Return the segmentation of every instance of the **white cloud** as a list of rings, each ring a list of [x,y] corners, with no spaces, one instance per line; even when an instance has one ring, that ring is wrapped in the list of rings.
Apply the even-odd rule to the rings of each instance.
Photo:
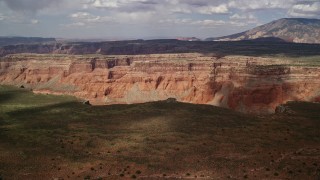
[[[290,16],[301,17],[313,17],[319,15],[320,15],[320,2],[313,2],[315,3],[310,3],[298,4],[294,5],[289,11],[288,13]]]
[[[119,3],[118,0],[96,0],[92,2],[92,5],[97,8],[115,8],[119,7]]]
[[[230,25],[232,26],[241,27],[247,26],[248,24],[243,22],[235,21],[230,21]]]
[[[33,19],[29,22],[31,22],[31,24],[39,24],[39,20],[35,19]]]
[[[153,22],[159,18],[159,17],[156,16],[160,15],[154,12],[148,11],[146,12],[123,12],[119,13],[114,16],[117,21],[117,22],[122,23],[130,23],[128,24],[135,23],[144,23]]]
[[[40,24],[37,26],[28,26],[40,28],[45,25],[50,27],[43,28],[44,32],[49,30],[53,33],[60,33],[63,37],[68,29],[66,28],[59,32],[56,27],[60,24],[65,27],[80,27],[78,34],[85,33],[94,33],[100,30],[102,35],[106,32],[102,30],[108,28],[110,36],[113,34],[130,35],[135,33],[143,35],[155,31],[161,36],[166,33],[170,35],[173,30],[177,32],[185,32],[191,34],[198,32],[198,29],[218,28],[213,31],[201,31],[211,35],[228,33],[251,28],[257,25],[266,23],[276,19],[287,17],[305,17],[320,18],[320,0],[0,0],[0,22],[13,27],[19,27],[21,34],[24,34],[26,24]],[[9,28],[0,28],[0,34],[9,34]],[[94,31],[88,30],[81,30],[88,27]],[[29,32],[41,32],[41,28],[36,31]],[[158,24],[162,29],[158,31]],[[199,32],[199,36],[205,35]],[[129,28],[130,31],[124,31]],[[171,28],[175,25],[175,29]]]
[[[187,13],[208,14],[224,14],[229,12],[227,4],[223,3],[213,3],[209,1],[205,0],[200,0],[196,1],[192,0],[164,0],[160,1],[154,0],[92,0],[87,2],[85,8],[91,7],[96,8],[105,8],[112,11],[125,12],[145,12],[147,11],[170,14],[171,13]]]
[[[85,24],[86,23],[80,22],[73,22],[75,23],[65,24],[60,24],[60,26],[69,28],[70,27],[90,27]]]
[[[192,24],[198,25],[207,26],[218,26],[225,25],[226,23],[225,21],[221,20],[215,20],[205,19],[207,20],[202,20],[196,21]]]
[[[80,26],[90,28],[97,26],[95,25],[103,24],[107,24],[113,22],[114,22],[114,18],[108,16],[104,16],[94,15],[88,12],[78,12],[74,13],[69,15],[69,16],[72,22],[67,24],[60,24],[60,26],[67,27],[78,27]]]
[[[228,8],[236,9],[244,11],[256,11],[258,10],[268,12],[269,9],[279,9],[285,11],[289,16],[302,17],[319,17],[320,15],[320,2],[316,0],[258,0],[230,0],[228,4]],[[232,18],[235,19],[241,19],[241,17],[237,17],[237,15],[236,15]]]
[[[305,13],[301,13],[293,11],[289,11],[288,14],[289,16],[293,17],[297,17],[310,18],[314,16],[315,15]]]
[[[235,20],[243,20],[247,18],[248,17],[244,15],[240,15],[236,13],[237,14],[235,14],[231,16],[230,15],[230,19]]]
[[[159,20],[159,23],[167,25],[168,24],[183,25],[187,25],[192,23],[192,19],[180,19],[176,18],[178,19],[165,19]]]
[[[35,12],[41,9],[45,9],[51,7],[58,6],[61,2],[62,4],[62,0],[0,0],[0,2],[4,2],[8,8],[9,8],[15,11],[24,12]]]
[[[320,6],[320,2],[315,2],[317,3],[309,4],[300,4],[294,5],[292,9],[295,10],[301,11],[304,12],[319,12]]]
[[[208,19],[201,20],[185,19],[166,19],[164,20],[160,20],[159,23],[162,24],[182,25],[185,26],[195,26],[201,28],[205,28],[209,27],[212,28],[222,26],[242,26],[246,25],[243,23],[239,23],[231,21],[216,20]]]
[[[165,18],[177,13],[181,14],[195,14],[193,15],[202,14],[208,15],[219,14],[228,14],[237,12],[242,11],[246,12],[251,11],[267,11],[270,9],[279,9],[279,11],[284,11],[284,13],[288,12],[288,14],[302,14],[301,10],[302,11],[310,10],[315,11],[319,11],[318,5],[307,5],[302,3],[309,2],[315,2],[317,1],[301,0],[213,0],[215,1],[209,0],[79,0],[81,5],[82,6],[74,6],[78,8],[80,7],[84,10],[101,9],[105,9],[106,14],[107,12],[111,16],[115,16],[120,13],[133,13],[148,12],[157,13]],[[58,0],[66,3],[67,0]],[[67,6],[70,7],[70,4]]]
[[[125,12],[136,12],[153,10],[163,5],[168,4],[164,1],[162,2],[158,2],[155,0],[90,0],[85,3],[86,4],[85,8],[90,7],[94,8],[107,9],[112,11]],[[157,7],[154,6],[159,6]]]
[[[292,4],[296,2],[298,0],[231,0],[233,1],[229,1],[228,6],[231,8],[239,9],[244,10],[255,10],[272,9],[283,9],[290,8]]]
[[[183,13],[187,14],[192,13],[192,10],[190,8],[183,6],[179,6],[177,7],[173,7],[171,10],[171,12],[176,13]]]
[[[38,24],[41,22],[37,19],[31,19],[27,16],[23,16],[22,14],[4,14],[0,13],[0,21],[7,22],[5,23],[12,24]]]
[[[230,21],[231,19],[231,24],[238,26],[244,26],[246,24],[257,24],[259,20],[258,19],[258,18],[251,13],[247,13],[241,14],[236,13],[229,17]]]
[[[226,4],[220,4],[222,5],[214,6],[207,6],[199,8],[197,12],[199,12],[201,14],[225,14],[229,12],[229,10]]]
[[[6,15],[5,17],[4,15],[0,13],[0,21],[2,21],[6,19]]]
[[[87,12],[78,12],[70,15],[70,16],[75,23],[75,24],[82,25],[86,24],[103,23],[107,23],[112,21],[114,19],[108,16],[99,16],[93,15]]]

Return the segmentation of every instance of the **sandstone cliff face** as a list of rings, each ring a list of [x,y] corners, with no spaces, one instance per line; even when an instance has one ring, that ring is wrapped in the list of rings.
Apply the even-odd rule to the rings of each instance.
[[[135,103],[163,100],[170,98],[175,98],[179,101],[200,104],[207,104],[229,108],[242,112],[255,113],[273,113],[278,105],[292,100],[311,101],[320,101],[320,66],[300,63],[287,60],[256,58],[241,56],[229,56],[222,58],[211,57],[198,54],[162,54],[127,56],[114,56],[88,55],[84,56],[64,55],[50,55],[18,54],[16,55],[8,55],[0,59],[0,84],[16,85],[31,88],[38,93],[50,93],[74,95],[80,98],[89,100],[91,104],[100,105],[104,104]]]

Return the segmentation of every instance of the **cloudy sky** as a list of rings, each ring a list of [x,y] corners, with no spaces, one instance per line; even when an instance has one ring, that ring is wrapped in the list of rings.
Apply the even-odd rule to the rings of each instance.
[[[190,37],[195,36],[201,38],[220,36],[243,31],[251,28],[280,18],[289,17],[320,18],[320,0],[0,0],[0,36],[34,36],[68,38],[95,38],[118,39]]]

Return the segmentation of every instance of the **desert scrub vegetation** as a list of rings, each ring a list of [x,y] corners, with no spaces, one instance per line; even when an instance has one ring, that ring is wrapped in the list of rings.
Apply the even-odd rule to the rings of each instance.
[[[292,115],[277,114],[262,116],[247,115],[221,108],[205,105],[196,105],[177,102],[171,103],[164,101],[130,105],[86,106],[74,97],[37,94],[33,94],[30,90],[7,86],[0,86],[0,175],[5,179],[42,179],[49,177],[64,179],[79,179],[83,178],[100,179],[137,178],[192,178],[196,176],[209,179],[221,178],[250,179],[276,178],[283,179],[316,179],[319,175],[319,153],[320,105],[315,103],[291,102],[286,105],[296,113]],[[252,169],[261,169],[261,171],[249,171]]]

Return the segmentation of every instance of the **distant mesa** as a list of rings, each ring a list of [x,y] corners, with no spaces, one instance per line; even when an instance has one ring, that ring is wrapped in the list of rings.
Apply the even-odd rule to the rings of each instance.
[[[44,43],[49,43],[56,42],[56,40],[55,38],[51,38],[33,37],[27,37],[9,36],[0,36],[0,47],[5,46],[11,45],[26,44]]]
[[[201,39],[194,37],[177,37],[176,39],[180,41],[201,41]]]
[[[280,39],[287,42],[301,43],[320,44],[320,19],[291,18],[285,18],[283,19],[277,20],[261,26],[252,29],[244,32],[231,35],[227,36],[212,38],[207,38],[206,41],[232,41],[253,40],[274,40],[278,41]],[[267,39],[269,38],[279,38],[277,39]]]
[[[276,37],[262,37],[260,38],[246,40],[242,40],[242,41],[246,41],[259,42],[288,42],[283,39]]]

